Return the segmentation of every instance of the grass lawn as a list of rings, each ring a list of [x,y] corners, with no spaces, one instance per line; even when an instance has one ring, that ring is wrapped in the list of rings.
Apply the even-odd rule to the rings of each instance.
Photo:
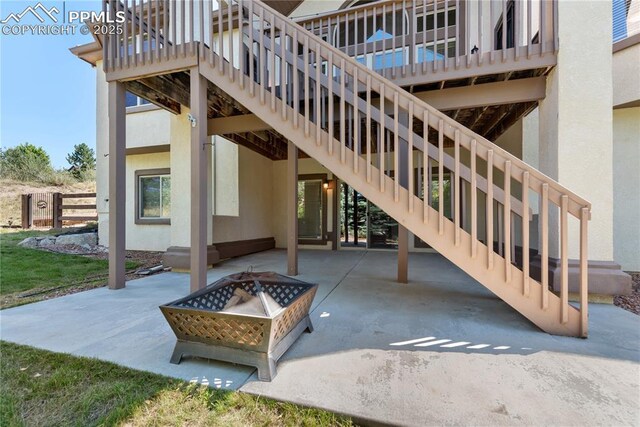
[[[65,285],[79,284],[89,282],[105,282],[108,271],[108,261],[76,255],[61,254],[21,247],[16,244],[28,237],[48,234],[44,231],[28,231],[12,232],[4,230],[0,233],[0,294],[1,298],[0,308],[5,308],[22,303],[33,302],[33,298],[29,299],[10,298],[9,296],[31,290],[37,291],[54,288]],[[128,262],[127,269],[135,268],[136,263]]]
[[[273,425],[310,426],[352,425],[352,421],[321,410],[310,409],[236,392],[211,389],[153,374],[125,368],[111,363],[50,352],[0,341],[0,426],[38,425],[43,426],[74,425],[81,426],[104,425],[142,426],[153,425],[224,426],[269,426]]]

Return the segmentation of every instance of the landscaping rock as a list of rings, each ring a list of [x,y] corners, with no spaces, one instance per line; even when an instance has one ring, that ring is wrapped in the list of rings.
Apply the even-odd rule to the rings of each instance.
[[[18,245],[22,247],[33,248],[38,249],[38,248],[56,252],[75,253],[95,253],[104,252],[103,248],[97,246],[97,233],[92,232],[90,233],[66,234],[57,237],[53,236],[44,236],[30,237],[23,240]],[[69,250],[62,250],[66,248]]]
[[[56,238],[54,237],[46,237],[39,241],[38,246],[42,247],[46,247],[54,245],[56,242]]]
[[[82,233],[80,234],[76,234],[64,235],[58,236],[55,243],[58,245],[66,245],[64,244],[73,245],[80,245],[78,246],[86,245],[93,246],[97,245],[97,233]]]
[[[36,248],[38,245],[38,239],[35,237],[29,237],[18,243],[18,246],[29,248]]]

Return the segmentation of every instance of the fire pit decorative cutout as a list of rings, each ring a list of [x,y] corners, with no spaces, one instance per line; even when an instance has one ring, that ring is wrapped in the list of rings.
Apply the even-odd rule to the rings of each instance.
[[[247,272],[227,276],[190,295],[159,307],[177,337],[177,341],[170,363],[179,364],[183,356],[188,355],[253,366],[258,369],[258,378],[262,381],[270,381],[276,376],[276,362],[305,330],[312,332],[313,328],[309,317],[309,310],[318,286],[271,272]]]

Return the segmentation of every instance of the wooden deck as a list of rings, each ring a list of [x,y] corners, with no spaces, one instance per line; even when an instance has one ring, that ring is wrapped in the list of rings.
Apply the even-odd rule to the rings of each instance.
[[[435,3],[431,0],[384,0],[352,8],[296,19],[297,23],[373,69],[390,81],[431,104],[467,128],[493,141],[534,108],[544,95],[544,83],[534,79],[546,75],[556,62],[557,43],[555,19],[555,4],[551,1],[491,2],[489,7],[461,0],[446,0]],[[214,33],[224,31],[240,20],[238,4],[209,12],[199,25],[206,26],[206,21],[211,20],[209,34],[195,35],[176,25],[176,19],[191,13],[188,5],[159,2],[156,7],[150,2],[142,3],[136,12],[136,1],[127,7],[130,18],[141,14],[142,20],[131,19],[124,27],[123,37],[104,44],[105,69],[107,81],[125,81],[127,90],[175,114],[189,104],[189,69],[204,61],[204,53],[217,39]],[[224,134],[230,139],[274,160],[286,158],[286,139],[268,127]],[[249,116],[249,111],[227,94],[224,89],[208,83],[208,119]],[[148,38],[138,46],[130,46],[128,55],[121,55],[125,39],[149,33],[156,38]],[[244,28],[243,51],[248,63],[252,34]],[[262,57],[253,47],[253,62],[271,67],[269,58]],[[390,53],[394,56],[390,64],[376,70],[376,58],[386,61]],[[450,98],[455,92],[458,103],[437,104],[436,99]],[[513,95],[513,81],[522,87],[532,86],[532,90],[521,89],[521,95]],[[501,31],[503,15],[510,18],[506,31]],[[270,35],[270,25],[258,30]],[[116,8],[124,9],[124,4],[113,2]],[[326,101],[314,94],[316,103]],[[275,75],[275,90],[280,91]],[[233,43],[225,48],[233,49]]]

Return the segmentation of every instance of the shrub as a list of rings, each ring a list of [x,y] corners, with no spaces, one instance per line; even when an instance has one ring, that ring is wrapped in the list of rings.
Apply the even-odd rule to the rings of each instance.
[[[0,149],[0,177],[22,181],[39,182],[46,182],[54,171],[49,156],[42,147],[37,147],[29,143],[24,143],[15,147],[6,149]]]
[[[73,171],[72,173],[77,180],[81,182],[91,182],[96,180],[96,170],[94,169],[88,169],[84,170],[80,170],[77,174],[73,174]]]
[[[66,186],[71,185],[77,182],[76,178],[69,172],[65,170],[53,170],[48,174],[42,176],[42,180],[38,181],[44,184],[56,186]]]

